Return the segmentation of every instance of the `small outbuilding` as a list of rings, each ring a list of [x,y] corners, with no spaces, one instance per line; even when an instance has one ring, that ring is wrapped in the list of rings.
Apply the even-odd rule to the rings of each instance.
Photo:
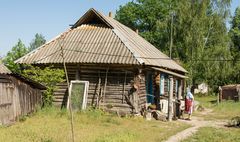
[[[7,67],[2,64],[0,64],[0,125],[4,125],[13,123],[14,122],[19,119],[20,116],[26,115],[36,110],[36,107],[41,105],[42,101],[42,91],[40,90],[45,90],[46,88],[42,85],[31,80],[25,78],[17,74],[11,72]]]
[[[220,100],[230,100],[239,101],[240,99],[240,84],[232,84],[230,85],[226,85],[219,88],[220,94]]]

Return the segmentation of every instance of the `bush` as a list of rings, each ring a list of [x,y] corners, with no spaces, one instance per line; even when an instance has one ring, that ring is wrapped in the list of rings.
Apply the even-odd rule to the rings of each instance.
[[[38,67],[28,66],[28,68],[23,71],[23,74],[24,76],[29,78],[46,86],[47,88],[43,95],[43,102],[44,106],[52,106],[53,97],[53,93],[56,88],[57,83],[63,82],[64,80],[64,72],[62,69],[58,69],[51,67],[46,67],[43,69],[42,69]]]

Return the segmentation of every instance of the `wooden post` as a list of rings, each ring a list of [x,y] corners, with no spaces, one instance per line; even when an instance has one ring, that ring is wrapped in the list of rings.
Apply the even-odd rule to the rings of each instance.
[[[240,86],[237,85],[238,98],[238,102],[240,102]]]
[[[124,102],[125,91],[125,87],[126,81],[127,71],[125,71],[125,75],[124,79],[123,88],[122,101],[123,104]]]
[[[79,64],[77,64],[77,68],[75,78],[76,80],[80,80],[80,68]]]
[[[221,100],[222,98],[222,88],[223,87],[219,86],[219,91],[217,101],[217,103],[218,105]]]
[[[104,104],[105,102],[105,95],[107,83],[107,80],[109,68],[107,68],[106,73],[105,80],[104,89],[103,96],[104,94],[103,98],[104,96],[103,100]]]
[[[174,77],[170,76],[170,91],[168,99],[168,121],[172,121],[172,115],[173,101],[173,78]]]
[[[99,80],[98,83],[98,92],[97,90],[98,95],[97,93],[96,107],[99,108],[101,100],[101,94],[100,96],[101,92],[100,91],[101,83],[100,70],[98,73]]]
[[[63,61],[64,70],[66,78],[68,89],[68,95],[69,105],[66,107],[69,107],[70,112],[71,116],[71,130],[72,138],[72,142],[75,142],[74,131],[73,116],[71,101],[70,90],[70,84],[68,76],[67,68],[66,66],[65,59],[64,55],[63,48],[64,45],[58,42],[60,46],[62,59]],[[62,39],[62,43],[65,37],[63,36],[59,39]]]

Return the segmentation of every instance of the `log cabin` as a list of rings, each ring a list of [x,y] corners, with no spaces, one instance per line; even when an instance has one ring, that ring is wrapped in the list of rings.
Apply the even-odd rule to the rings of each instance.
[[[38,106],[41,107],[42,99],[42,90],[43,90],[47,89],[42,85],[31,80],[23,77],[17,74],[11,72],[7,67],[0,63],[0,125],[7,125],[13,123],[17,120],[22,116],[29,114],[35,111]]]
[[[65,63],[69,80],[80,80],[89,82],[87,102],[87,106],[98,107],[108,111],[128,113],[139,113],[148,104],[154,104],[158,110],[167,113],[169,95],[171,95],[173,100],[176,102],[182,98],[185,86],[185,80],[187,72],[183,67],[163,53],[143,38],[136,32],[111,17],[112,13],[107,16],[96,10],[91,8],[72,26],[64,32],[40,47],[17,60],[16,63],[21,64],[30,64],[41,67],[48,66],[53,66],[57,68],[64,68],[63,63]],[[68,99],[67,83],[59,83],[58,88],[54,94],[54,105],[61,107],[65,107]]]

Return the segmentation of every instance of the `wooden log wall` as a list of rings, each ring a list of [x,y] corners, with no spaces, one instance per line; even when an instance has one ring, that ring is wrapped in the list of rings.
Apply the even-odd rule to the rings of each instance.
[[[139,93],[139,107],[140,109],[144,107],[144,106],[147,102],[146,89],[146,79],[144,74],[141,74],[141,77],[139,90],[138,95]],[[154,92],[154,89],[153,90]]]
[[[15,121],[21,116],[26,115],[36,110],[36,108],[38,105],[40,106],[42,102],[42,97],[41,99],[42,92],[38,89],[36,89],[25,83],[12,76],[2,75],[0,75],[0,124],[7,124],[11,123]]]
[[[88,106],[98,107],[112,112],[119,112],[130,113],[133,111],[132,106],[127,103],[126,96],[129,95],[129,91],[132,87],[131,83],[134,79],[134,72],[131,67],[117,67],[97,66],[79,65],[73,64],[69,65],[68,63],[67,67],[68,75],[70,80],[76,80],[76,77],[79,77],[79,79],[85,81],[89,81],[88,100]],[[63,83],[58,85],[58,89],[54,92],[54,104],[57,106],[65,107],[67,100],[67,83]],[[139,93],[139,99],[140,97],[139,105],[141,106],[146,103],[146,96],[145,83],[146,82],[142,81],[140,86]],[[54,66],[58,68],[62,68],[62,65]]]

